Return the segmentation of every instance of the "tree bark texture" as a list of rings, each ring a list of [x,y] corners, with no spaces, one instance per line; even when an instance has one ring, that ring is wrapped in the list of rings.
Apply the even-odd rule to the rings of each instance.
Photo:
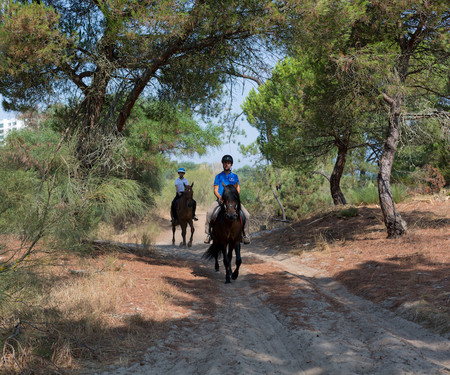
[[[267,167],[268,174],[269,180],[269,184],[273,194],[281,210],[282,214],[282,220],[286,220],[286,216],[285,209],[277,193],[276,189],[275,189],[270,181],[271,179],[271,174],[269,162],[267,161],[268,166]]]
[[[340,186],[340,182],[343,172],[345,166],[348,149],[348,145],[342,142],[339,142],[338,147],[338,153],[334,167],[332,173],[330,177],[330,190],[334,205],[346,205],[346,200],[341,190]]]
[[[407,229],[406,223],[401,217],[396,210],[390,184],[390,177],[394,158],[399,138],[399,120],[402,103],[402,98],[400,94],[396,96],[397,97],[385,99],[390,105],[390,112],[388,132],[384,146],[383,153],[379,165],[379,172],[377,177],[379,198],[383,216],[389,238],[396,238],[406,233]]]

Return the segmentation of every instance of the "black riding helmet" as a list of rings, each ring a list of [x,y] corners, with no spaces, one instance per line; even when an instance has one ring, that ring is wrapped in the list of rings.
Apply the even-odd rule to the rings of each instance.
[[[233,159],[231,155],[225,155],[222,157],[222,161],[221,161],[222,163],[227,162],[231,162],[232,165],[233,163]]]

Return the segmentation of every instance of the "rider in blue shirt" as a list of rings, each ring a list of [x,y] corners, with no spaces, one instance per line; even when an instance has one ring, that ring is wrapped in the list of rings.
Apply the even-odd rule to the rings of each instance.
[[[205,232],[207,236],[204,243],[210,243],[211,239],[210,230],[210,225],[211,217],[214,211],[222,202],[222,196],[224,188],[223,183],[226,185],[233,184],[236,188],[239,194],[240,190],[239,177],[235,173],[231,172],[231,167],[233,163],[233,158],[229,155],[224,155],[222,159],[223,171],[215,176],[214,185],[214,194],[217,199],[210,207],[207,212],[206,217],[205,228]],[[249,221],[250,215],[241,202],[241,210],[246,218],[243,232],[243,240],[244,244],[250,244],[250,239],[247,234],[249,233]]]

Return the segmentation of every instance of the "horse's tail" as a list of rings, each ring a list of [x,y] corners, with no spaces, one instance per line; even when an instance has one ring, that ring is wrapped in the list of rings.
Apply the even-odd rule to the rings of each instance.
[[[218,244],[213,242],[213,243],[208,249],[202,256],[203,259],[209,260],[215,258],[221,254],[222,250],[222,246]]]

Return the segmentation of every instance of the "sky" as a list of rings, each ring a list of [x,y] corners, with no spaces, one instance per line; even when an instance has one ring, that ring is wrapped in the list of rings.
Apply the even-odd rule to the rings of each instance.
[[[250,125],[247,121],[244,115],[242,115],[237,122],[238,127],[245,132],[245,136],[240,136],[233,142],[225,143],[219,148],[209,150],[208,153],[202,156],[195,155],[182,157],[178,159],[180,162],[187,161],[197,163],[206,163],[211,164],[220,162],[223,155],[228,154],[232,156],[234,160],[233,166],[234,170],[240,168],[246,165],[252,166],[254,163],[254,159],[244,157],[240,152],[238,142],[246,146],[254,142],[259,134],[258,130]],[[253,84],[246,84],[233,100],[230,111],[237,114],[242,112],[241,106],[251,89],[255,87]],[[228,138],[228,133],[225,137]]]

